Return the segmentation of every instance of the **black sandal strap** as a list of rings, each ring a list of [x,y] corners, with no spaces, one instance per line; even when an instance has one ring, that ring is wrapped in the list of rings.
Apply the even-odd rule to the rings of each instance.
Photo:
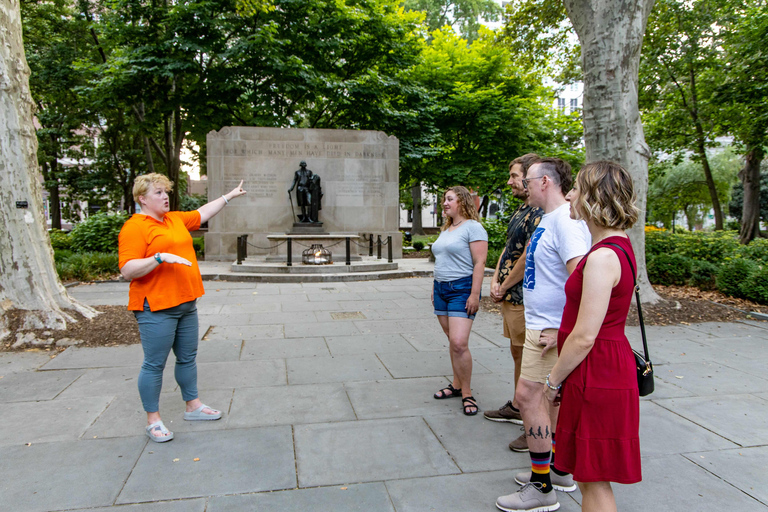
[[[461,389],[455,389],[450,383],[448,386],[440,390],[435,394],[435,398],[441,399],[446,398],[450,398],[458,396],[461,396]],[[450,390],[451,394],[450,395],[445,392]],[[437,393],[442,393],[438,398]]]

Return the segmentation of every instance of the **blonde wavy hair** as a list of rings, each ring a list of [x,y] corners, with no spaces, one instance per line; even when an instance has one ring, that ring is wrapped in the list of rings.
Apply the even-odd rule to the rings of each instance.
[[[169,192],[173,189],[173,182],[169,180],[166,176],[158,173],[151,173],[149,174],[141,175],[134,180],[133,193],[134,200],[138,203],[140,203],[139,198],[141,196],[146,196],[149,190],[151,185],[155,185],[156,188],[162,186]]]
[[[601,227],[625,230],[631,228],[637,221],[640,213],[636,205],[636,196],[632,179],[628,172],[619,164],[609,161],[598,161],[591,163],[585,164],[578,173],[576,180],[579,195],[575,207],[576,213],[585,220]]]
[[[479,221],[479,216],[471,194],[468,189],[462,186],[454,186],[446,190],[443,197],[449,192],[455,192],[459,206],[459,211],[464,218]],[[442,229],[443,231],[449,228],[453,225],[453,220],[451,216],[446,216],[446,221],[443,225]]]

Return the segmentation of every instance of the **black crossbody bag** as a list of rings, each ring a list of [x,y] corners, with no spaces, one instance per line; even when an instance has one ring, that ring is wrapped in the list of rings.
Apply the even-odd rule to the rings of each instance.
[[[634,282],[634,286],[639,322],[643,345],[644,353],[643,355],[633,349],[636,364],[638,387],[640,396],[646,396],[650,394],[654,391],[653,366],[649,356],[643,317],[642,312],[636,273],[630,257],[625,249],[619,245],[612,243],[605,243],[605,245],[611,245],[621,250],[625,255],[632,271]]]

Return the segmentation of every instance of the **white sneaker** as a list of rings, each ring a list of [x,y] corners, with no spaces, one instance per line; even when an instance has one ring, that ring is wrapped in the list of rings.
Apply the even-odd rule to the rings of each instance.
[[[498,497],[496,504],[497,508],[506,512],[549,512],[557,510],[561,507],[553,490],[546,494],[541,491],[541,483],[529,483],[525,485],[517,492],[509,495]]]

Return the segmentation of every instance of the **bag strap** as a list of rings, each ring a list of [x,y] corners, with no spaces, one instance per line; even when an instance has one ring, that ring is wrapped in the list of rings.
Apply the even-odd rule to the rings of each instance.
[[[618,244],[607,242],[603,245],[609,245],[620,249],[625,255],[632,271],[637,308],[641,333],[643,344],[645,360],[649,362],[650,360],[646,338],[646,336],[639,292],[639,287],[637,283],[637,278],[635,270],[630,257],[626,250]]]

